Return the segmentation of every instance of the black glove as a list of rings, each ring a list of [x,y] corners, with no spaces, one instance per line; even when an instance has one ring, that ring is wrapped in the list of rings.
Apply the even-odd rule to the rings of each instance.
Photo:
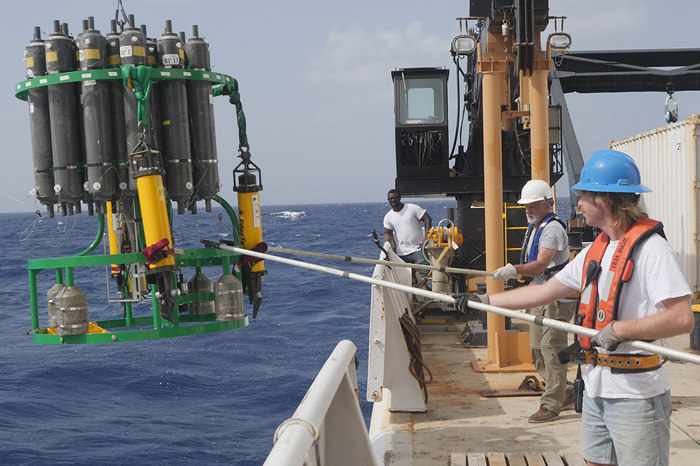
[[[473,308],[469,307],[468,302],[469,301],[477,302],[485,304],[489,304],[489,299],[487,294],[480,295],[473,293],[464,293],[462,294],[452,295],[455,299],[455,309],[461,312],[466,315],[476,315],[479,311]]]

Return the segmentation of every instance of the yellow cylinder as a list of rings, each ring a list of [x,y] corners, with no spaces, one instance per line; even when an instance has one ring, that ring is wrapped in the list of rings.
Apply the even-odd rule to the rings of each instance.
[[[162,176],[154,174],[150,175],[142,176],[136,179],[142,220],[146,242],[146,246],[150,246],[164,239],[168,239],[169,245],[164,249],[169,250],[174,247],[170,227]],[[153,268],[164,266],[174,266],[176,261],[172,254],[149,266]]]
[[[119,244],[117,236],[114,230],[114,224],[112,208],[112,201],[106,201],[106,208],[107,216],[108,235],[109,249],[110,255],[114,255],[119,254]],[[111,264],[111,271],[114,275],[119,272],[119,268],[117,264]]]
[[[243,248],[247,249],[251,249],[262,241],[262,226],[261,217],[260,194],[258,190],[254,192],[238,192],[237,199],[238,199],[239,217],[241,241]],[[252,267],[252,272],[259,272],[264,270],[264,264],[261,260]]]

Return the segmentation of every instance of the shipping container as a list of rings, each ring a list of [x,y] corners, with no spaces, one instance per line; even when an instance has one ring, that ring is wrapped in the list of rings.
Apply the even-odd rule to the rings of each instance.
[[[628,154],[636,161],[641,173],[642,183],[654,191],[642,195],[642,202],[650,217],[663,222],[667,239],[674,250],[680,266],[693,292],[693,303],[700,303],[700,287],[698,269],[698,263],[700,220],[699,210],[700,206],[700,115],[694,115],[687,119],[619,141],[611,142],[611,148]]]

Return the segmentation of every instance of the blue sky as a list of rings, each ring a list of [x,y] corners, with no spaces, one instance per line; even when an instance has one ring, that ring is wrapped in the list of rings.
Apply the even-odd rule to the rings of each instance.
[[[391,70],[397,68],[419,66],[447,67],[455,75],[448,47],[460,28],[455,18],[468,15],[468,0],[444,0],[439,2],[362,0],[340,2],[335,0],[263,1],[123,0],[127,13],[135,14],[137,23],[148,25],[149,36],[160,37],[166,19],[172,19],[174,29],[190,36],[192,23],[199,26],[200,35],[210,41],[213,68],[238,79],[248,123],[248,134],[253,160],[263,170],[263,205],[383,201],[395,177]],[[81,20],[94,15],[97,29],[107,33],[117,0],[70,1],[36,0],[28,6],[5,7],[3,61],[1,130],[4,149],[4,166],[0,173],[0,212],[45,210],[28,193],[34,187],[27,103],[14,98],[14,85],[24,79],[23,49],[32,38],[34,25],[50,33],[54,18],[68,23],[73,34],[82,31]],[[690,0],[666,2],[661,9],[659,2],[648,0],[584,1],[550,0],[550,15],[567,16],[564,29],[573,36],[573,50],[604,50],[700,47],[696,26],[700,5]],[[567,99],[584,157],[614,141],[664,125],[664,93],[616,95],[567,95]],[[222,97],[215,104],[222,196],[235,204],[231,171],[238,162],[234,108]],[[700,112],[700,93],[676,92],[681,119]],[[450,120],[454,122],[455,111],[451,109]],[[449,86],[452,102],[454,86]]]

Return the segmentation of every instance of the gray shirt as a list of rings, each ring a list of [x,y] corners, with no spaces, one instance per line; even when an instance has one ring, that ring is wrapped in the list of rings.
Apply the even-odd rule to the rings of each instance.
[[[568,237],[566,231],[559,222],[553,219],[544,225],[540,225],[540,229],[544,228],[539,239],[539,249],[545,248],[558,251],[552,261],[548,264],[547,268],[551,268],[557,265],[560,265],[568,261],[570,256],[568,245]],[[540,274],[533,277],[532,284],[541,284],[546,282],[550,278],[545,274]],[[528,255],[537,232],[531,233],[526,251],[526,258]]]

